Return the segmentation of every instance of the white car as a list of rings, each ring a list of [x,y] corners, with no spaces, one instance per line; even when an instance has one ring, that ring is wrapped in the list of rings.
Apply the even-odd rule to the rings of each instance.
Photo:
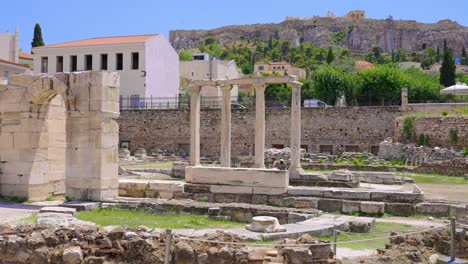
[[[330,107],[332,106],[328,105],[324,102],[320,100],[316,99],[306,99],[305,101],[304,99],[304,103],[303,107],[305,108],[309,108],[326,107]]]

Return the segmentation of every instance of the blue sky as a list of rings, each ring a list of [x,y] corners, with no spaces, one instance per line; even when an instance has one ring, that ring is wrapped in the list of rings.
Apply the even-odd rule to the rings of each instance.
[[[168,37],[168,31],[175,29],[208,29],[227,25],[265,23],[275,23],[283,21],[286,16],[294,16],[307,17],[316,15],[325,16],[329,9],[337,15],[342,15],[351,10],[360,9],[365,10],[368,18],[385,18],[391,14],[396,19],[410,19],[426,22],[435,22],[439,20],[448,18],[454,20],[463,25],[468,26],[468,0],[310,0],[290,0],[282,1],[272,0],[268,1],[262,0],[169,0],[134,0],[130,1],[122,0],[80,0],[76,1],[48,0],[34,1],[1,1],[1,11],[10,10],[0,15],[0,32],[13,32],[16,25],[20,28],[20,47],[29,52],[33,34],[33,27],[36,22],[40,23],[43,31],[43,37],[46,44],[50,44],[91,37],[156,33],[161,33]]]

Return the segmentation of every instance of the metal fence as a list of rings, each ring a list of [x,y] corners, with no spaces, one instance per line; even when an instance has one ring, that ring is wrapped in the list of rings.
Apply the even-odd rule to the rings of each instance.
[[[134,110],[157,109],[188,109],[190,106],[190,97],[149,97],[143,98],[136,96],[120,96],[120,110]],[[222,97],[213,97],[201,96],[201,108],[214,108],[212,109],[220,108],[222,104]],[[237,97],[231,97],[231,104],[242,104],[239,102]]]

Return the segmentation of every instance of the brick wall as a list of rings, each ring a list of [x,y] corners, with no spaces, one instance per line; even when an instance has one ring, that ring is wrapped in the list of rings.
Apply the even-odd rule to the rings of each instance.
[[[318,109],[310,108],[302,109],[302,145],[310,151],[315,152],[320,151],[320,144],[325,151],[331,145],[334,153],[346,150],[370,151],[372,146],[376,146],[387,137],[395,135],[395,119],[400,113],[397,108],[389,107],[350,107],[348,108],[328,108]],[[120,125],[120,141],[129,141],[131,150],[142,147],[148,150],[155,148],[176,151],[181,148],[189,148],[189,138],[190,114],[189,110],[133,110],[131,111],[122,111],[118,121]],[[255,109],[232,109],[232,156],[254,153],[255,115]],[[290,146],[290,109],[266,109],[266,147],[279,146]],[[201,156],[218,156],[220,151],[220,110],[201,110]]]
[[[429,135],[429,142],[430,146],[448,147],[453,146],[460,147],[464,147],[468,146],[468,117],[464,116],[447,116],[445,117],[423,117],[419,118],[414,121],[414,129],[416,137],[413,141],[416,142],[417,138],[420,134],[425,134]],[[396,138],[400,141],[404,141],[406,140],[403,134],[403,117],[397,119]],[[458,142],[452,142],[450,135],[450,130],[453,129],[457,131],[458,138]]]

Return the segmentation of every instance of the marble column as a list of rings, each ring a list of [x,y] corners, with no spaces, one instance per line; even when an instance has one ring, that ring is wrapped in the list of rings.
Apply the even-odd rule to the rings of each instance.
[[[291,83],[292,89],[291,116],[291,158],[289,170],[290,178],[296,178],[300,176],[303,172],[300,162],[300,155],[301,133],[301,89],[302,83]]]
[[[221,167],[230,167],[231,163],[231,91],[232,85],[228,85],[226,86],[221,86],[222,95],[221,118]]]
[[[260,85],[256,87],[256,116],[255,139],[255,163],[254,167],[259,168],[265,168],[264,160],[265,142],[265,94],[264,96],[266,85]]]
[[[191,117],[190,124],[190,153],[189,166],[196,166],[200,165],[200,98],[202,86],[192,86],[191,89],[191,94],[190,113]]]

